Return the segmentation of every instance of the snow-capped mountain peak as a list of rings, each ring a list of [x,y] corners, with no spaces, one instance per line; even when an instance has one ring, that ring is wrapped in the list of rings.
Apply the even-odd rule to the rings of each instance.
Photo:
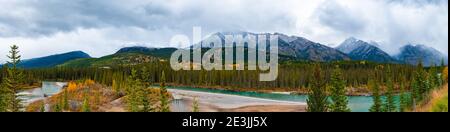
[[[404,46],[400,49],[400,53],[396,56],[398,58],[397,59],[401,60],[405,63],[416,65],[421,61],[423,62],[423,65],[428,66],[440,64],[443,59],[445,64],[449,63],[448,62],[448,56],[446,56],[437,50],[431,47],[426,46],[422,44],[411,44],[411,43]]]
[[[351,38],[346,39],[342,44],[335,48],[347,54],[359,47],[364,46],[365,46],[368,44],[363,41],[357,39],[353,37],[349,37]]]
[[[337,47],[338,50],[347,54],[351,57],[352,60],[366,60],[376,62],[395,62],[396,60],[394,59],[388,54],[379,48],[377,43],[373,41],[369,43],[361,40],[359,40],[353,37],[346,39],[342,44]]]

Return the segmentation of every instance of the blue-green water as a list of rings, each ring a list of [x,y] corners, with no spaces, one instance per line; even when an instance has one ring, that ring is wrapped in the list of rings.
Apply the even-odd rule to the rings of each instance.
[[[277,100],[286,101],[301,102],[305,103],[307,98],[307,95],[293,95],[283,94],[271,93],[249,92],[245,92],[215,89],[198,88],[192,87],[167,87],[170,89],[175,89],[193,91],[204,92],[213,93],[226,94],[243,96],[259,98]],[[372,97],[368,96],[348,96],[349,102],[349,107],[352,111],[353,112],[368,112],[369,108],[372,106],[373,102]]]
[[[50,96],[51,96],[60,92],[64,85],[68,84],[64,82],[50,82],[44,81],[43,83],[42,81],[42,85],[40,88],[36,88],[28,90],[23,91],[18,93],[25,104],[26,105],[34,101],[44,99],[46,95],[47,97]]]
[[[192,87],[167,87],[170,89],[175,89],[193,91],[213,93],[225,94],[259,98],[286,101],[301,102],[305,103],[308,95],[293,95],[273,93],[268,93],[236,91],[214,89],[198,88]],[[62,82],[43,82],[42,87],[31,90],[20,92],[23,94],[25,94],[24,99],[27,102],[31,102],[39,99],[43,99],[44,95],[50,96],[59,92],[66,83]],[[373,101],[372,102],[372,97],[368,96],[349,96],[349,106],[353,112],[368,112],[368,110],[371,106]],[[397,98],[398,101],[398,97]]]

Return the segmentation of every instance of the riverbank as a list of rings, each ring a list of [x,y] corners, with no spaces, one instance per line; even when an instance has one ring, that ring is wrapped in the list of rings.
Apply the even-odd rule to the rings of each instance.
[[[168,86],[173,87],[185,87],[200,88],[204,89],[221,90],[227,90],[237,92],[249,92],[268,93],[297,95],[307,95],[309,91],[305,88],[299,88],[295,89],[291,88],[241,88],[222,86],[212,86],[186,85],[175,84],[169,83]],[[346,95],[349,96],[371,96],[371,91],[367,89],[369,88],[362,87],[364,88],[350,87],[345,88],[347,89]],[[382,93],[384,93],[383,90]]]
[[[192,112],[193,110],[194,99],[198,101],[199,112],[306,112],[306,104],[302,103],[285,101],[279,101],[264,99],[232,95],[190,91],[183,90],[169,89],[169,91],[173,97],[171,105],[171,112]],[[108,112],[126,112],[126,105],[123,98],[120,98],[104,105],[100,107],[99,111]]]
[[[429,100],[422,103],[419,103],[415,112],[448,112],[448,84],[445,85],[434,90],[428,95],[426,100]]]
[[[212,88],[173,87],[167,86],[169,92],[177,94],[178,95],[173,96],[171,107],[173,112],[191,112],[193,107],[194,98],[198,98],[199,101],[200,111],[205,112],[301,112],[306,111],[306,105],[307,95],[296,95],[289,92],[274,92],[270,93],[250,92],[237,92],[226,90],[219,90]],[[76,85],[68,85],[68,101],[70,109],[66,111],[80,111],[84,97],[88,96],[92,111],[105,112],[126,112],[126,104],[124,99],[112,93],[111,88],[103,85],[97,84],[93,82],[81,82],[75,86]],[[349,96],[349,107],[356,112],[366,112],[372,104],[372,98],[364,96]],[[51,90],[58,96],[52,96],[50,102],[46,101],[49,107],[49,111],[64,98],[63,93]],[[42,86],[46,89],[51,88],[56,90],[62,87],[60,83],[49,82],[48,85]],[[156,86],[148,90],[156,90],[160,87]],[[38,91],[35,93],[40,93],[39,99],[43,97],[42,93]],[[32,111],[38,111],[38,109],[32,109]],[[33,108],[39,108],[39,105]]]
[[[33,83],[30,83],[22,84],[18,87],[22,88],[19,90],[28,90],[38,88],[42,86],[42,82],[37,82]]]

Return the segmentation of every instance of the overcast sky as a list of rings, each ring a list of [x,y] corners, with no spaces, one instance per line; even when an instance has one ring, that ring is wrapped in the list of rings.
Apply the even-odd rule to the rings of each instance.
[[[201,26],[205,35],[222,31],[247,31],[259,33],[272,33],[276,32],[304,37],[317,42],[334,47],[349,37],[355,37],[367,41],[375,41],[380,43],[382,48],[391,54],[395,54],[398,48],[408,43],[423,44],[435,48],[448,56],[448,0],[0,0],[0,43],[0,62],[5,61],[7,52],[11,44],[16,44],[20,46],[22,58],[30,58],[77,50],[82,50],[95,57],[111,54],[120,48],[126,46],[166,47],[171,37],[177,34],[191,35],[193,26]]]

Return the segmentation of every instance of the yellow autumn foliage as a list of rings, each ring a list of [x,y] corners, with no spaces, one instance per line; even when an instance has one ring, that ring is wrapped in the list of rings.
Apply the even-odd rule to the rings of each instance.
[[[95,81],[94,81],[90,79],[86,79],[84,85],[91,85],[95,84]]]
[[[69,82],[67,88],[68,91],[71,92],[76,91],[78,87],[77,83],[73,82]]]

